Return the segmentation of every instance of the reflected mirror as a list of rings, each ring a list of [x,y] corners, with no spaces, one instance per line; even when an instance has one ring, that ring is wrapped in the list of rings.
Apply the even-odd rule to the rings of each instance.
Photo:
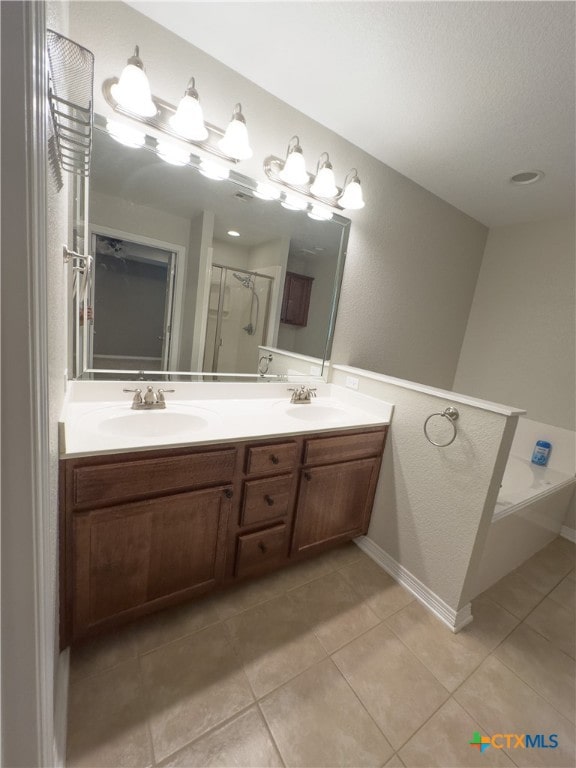
[[[72,307],[75,368],[77,377],[98,370],[103,378],[155,372],[264,375],[268,355],[280,350],[320,359],[319,367],[329,357],[350,221],[335,214],[330,221],[313,220],[303,212],[287,210],[277,201],[259,199],[255,193],[256,183],[233,170],[227,180],[206,179],[193,165],[177,166],[163,160],[155,151],[156,141],[148,137],[143,148],[126,147],[108,135],[103,118],[96,117],[88,198],[88,251],[95,257],[89,274],[75,277]]]

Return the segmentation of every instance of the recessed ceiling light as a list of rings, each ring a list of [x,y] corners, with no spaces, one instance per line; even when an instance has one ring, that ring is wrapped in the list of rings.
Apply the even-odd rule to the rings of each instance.
[[[543,178],[544,174],[543,172],[536,170],[531,171],[526,171],[520,172],[514,175],[510,179],[510,183],[517,185],[526,185],[534,183],[538,181]]]
[[[228,235],[232,237],[239,237],[240,235],[240,233],[234,230],[231,230],[227,232]]]

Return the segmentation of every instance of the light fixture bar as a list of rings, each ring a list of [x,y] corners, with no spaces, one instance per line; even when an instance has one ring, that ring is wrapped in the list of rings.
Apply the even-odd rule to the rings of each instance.
[[[300,185],[291,184],[286,182],[281,178],[280,173],[285,161],[275,156],[268,156],[264,162],[264,171],[268,179],[300,193],[308,197],[313,205],[316,200],[339,210],[344,210],[338,201],[338,195],[331,198],[318,197],[311,194],[310,189],[310,184]],[[309,173],[310,183],[314,182],[315,176]],[[341,189],[337,188],[339,196],[341,193]]]
[[[147,125],[192,147],[198,147],[220,158],[236,164],[239,160],[224,153],[218,146],[218,141],[224,137],[225,131],[214,125],[204,121],[205,126],[208,132],[208,138],[204,141],[195,141],[185,138],[180,134],[173,130],[170,124],[170,118],[176,114],[177,107],[152,94],[152,99],[157,107],[156,116],[144,117],[127,110],[118,103],[112,95],[111,87],[119,81],[116,77],[104,81],[102,89],[105,100],[114,111],[139,123]]]

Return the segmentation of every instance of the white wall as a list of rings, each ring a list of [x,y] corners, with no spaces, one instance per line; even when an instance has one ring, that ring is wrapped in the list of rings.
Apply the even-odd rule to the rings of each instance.
[[[576,402],[575,363],[576,332],[575,319],[575,271],[576,265],[574,219],[561,219],[495,228],[490,231],[454,382],[454,390],[489,399],[510,403],[527,410],[528,418],[574,431]]]
[[[71,37],[95,52],[95,111],[106,115],[111,113],[100,91],[103,80],[119,75],[137,40],[154,93],[176,104],[192,72],[195,77],[207,120],[223,127],[235,102],[242,101],[255,157],[240,164],[239,172],[264,180],[262,162],[270,154],[282,155],[292,134],[299,134],[310,169],[322,152],[328,150],[340,183],[348,169],[358,167],[367,203],[364,210],[351,213],[352,225],[332,359],[443,387],[451,387],[485,241],[486,228],[322,126],[130,8],[119,3],[80,2],[71,4]]]

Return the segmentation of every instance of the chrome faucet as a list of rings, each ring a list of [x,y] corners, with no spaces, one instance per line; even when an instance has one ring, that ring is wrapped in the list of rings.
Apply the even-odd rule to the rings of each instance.
[[[316,388],[311,387],[307,385],[302,385],[299,387],[294,388],[290,388],[287,390],[293,392],[290,400],[291,403],[299,404],[310,403],[312,397],[316,397]]]
[[[131,409],[138,410],[166,409],[166,403],[164,395],[167,392],[174,392],[174,389],[166,390],[159,388],[156,394],[151,386],[148,386],[143,396],[141,389],[123,389],[124,392],[134,393]]]

